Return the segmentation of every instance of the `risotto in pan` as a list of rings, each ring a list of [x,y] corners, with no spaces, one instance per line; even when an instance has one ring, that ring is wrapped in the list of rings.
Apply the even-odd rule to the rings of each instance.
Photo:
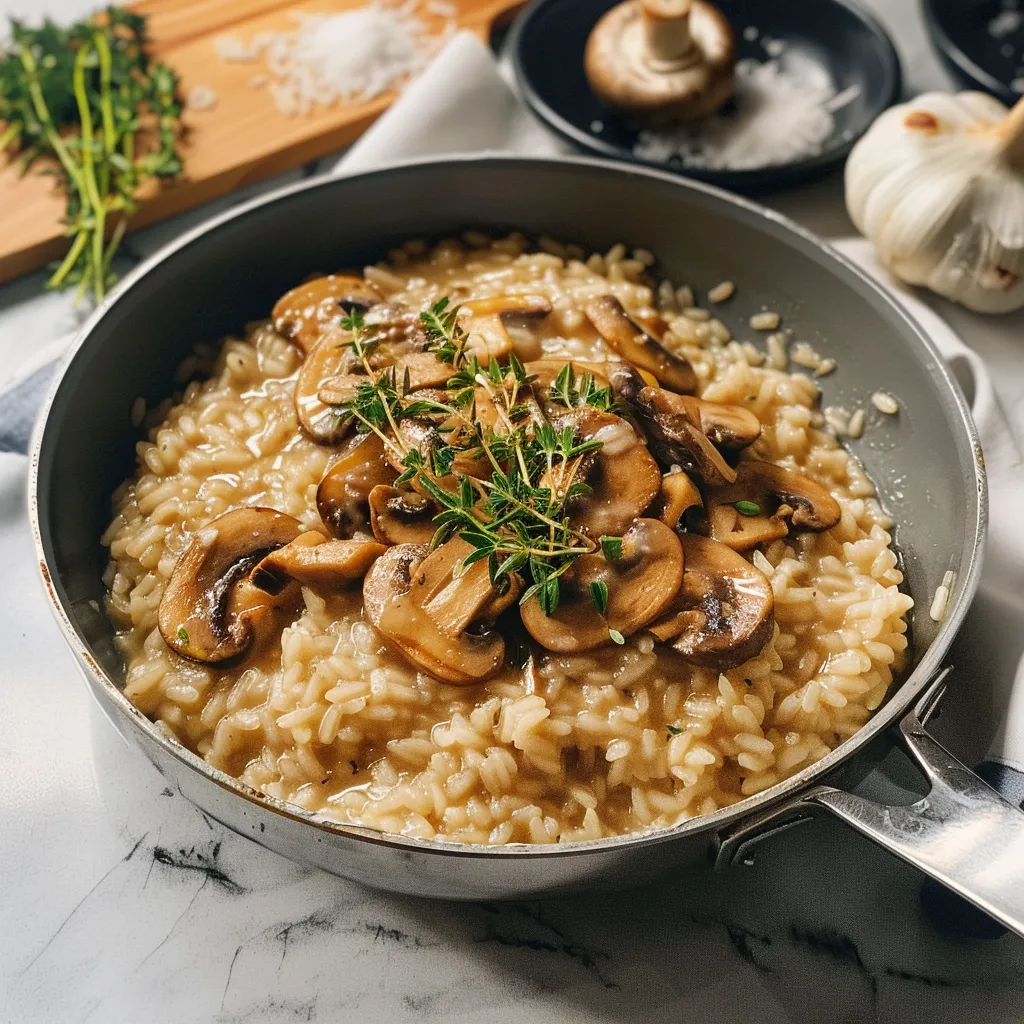
[[[655,278],[653,255],[617,246],[604,255],[515,235],[495,241],[471,233],[432,247],[412,241],[375,266],[299,282],[240,337],[197,350],[180,370],[181,392],[146,416],[136,474],[118,489],[108,531],[107,604],[127,666],[126,695],[173,736],[218,769],[324,818],[411,836],[483,844],[566,842],[667,827],[754,795],[821,758],[866,723],[906,658],[909,607],[883,510],[863,469],[825,426],[814,379],[787,370],[786,338],[772,313],[759,314],[746,332],[767,342],[740,341],[686,289]],[[707,304],[726,303],[734,287],[723,282]]]

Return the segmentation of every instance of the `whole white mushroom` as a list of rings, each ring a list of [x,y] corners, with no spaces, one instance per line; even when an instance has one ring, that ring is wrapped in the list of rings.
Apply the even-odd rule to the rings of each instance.
[[[880,261],[899,279],[924,286],[980,313],[1004,313],[1024,306],[1024,99],[1010,111],[996,99],[977,91],[952,94],[934,92],[883,112],[853,149],[844,170],[847,212],[860,232],[873,242]]]

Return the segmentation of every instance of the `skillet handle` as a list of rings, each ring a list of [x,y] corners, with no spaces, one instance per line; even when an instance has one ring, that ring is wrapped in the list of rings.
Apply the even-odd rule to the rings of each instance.
[[[908,752],[931,785],[928,795],[908,806],[886,806],[839,789],[822,785],[804,795],[801,803],[823,807],[854,828],[963,897],[1015,933],[1024,937],[1024,814],[962,764],[925,731],[925,724],[945,690],[947,671],[939,675],[900,724],[902,740]]]

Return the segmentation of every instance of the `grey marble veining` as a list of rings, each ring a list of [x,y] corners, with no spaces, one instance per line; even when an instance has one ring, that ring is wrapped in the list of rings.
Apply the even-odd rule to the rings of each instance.
[[[672,1022],[705,1019],[724,1024],[952,1022],[1011,1024],[1024,1018],[1024,942],[1008,936],[995,941],[955,941],[934,932],[919,909],[920,875],[835,823],[825,820],[787,832],[760,847],[755,866],[723,872],[689,871],[638,891],[518,905],[444,904],[384,895],[287,861],[227,831],[183,800],[137,752],[126,747],[89,699],[40,594],[5,584],[0,598],[0,1022],[255,1022]],[[9,373],[35,348],[72,329],[81,315],[66,296],[41,293],[42,273],[0,288],[0,373]],[[0,560],[8,580],[35,579],[25,522],[24,461],[0,456]],[[911,93],[944,81],[910,0],[873,0],[897,38]],[[780,200],[790,214],[841,218],[834,181]],[[132,236],[124,260],[126,267],[216,206]],[[953,723],[970,724],[973,697],[963,683],[953,689],[944,726],[957,751],[969,756]],[[64,19],[89,6],[78,0],[48,0],[45,9]],[[6,11],[34,17],[39,0],[6,0]]]

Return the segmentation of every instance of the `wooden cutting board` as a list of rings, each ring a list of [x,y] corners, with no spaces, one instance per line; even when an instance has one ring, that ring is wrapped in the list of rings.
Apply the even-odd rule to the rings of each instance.
[[[260,32],[288,30],[295,26],[292,12],[334,13],[363,6],[366,0],[138,0],[131,8],[147,16],[153,51],[180,74],[183,97],[197,84],[213,89],[218,100],[211,110],[185,112],[186,140],[182,146],[186,178],[144,200],[130,227],[136,229],[168,217],[233,190],[326,155],[356,140],[387,108],[396,96],[390,92],[369,102],[316,108],[306,117],[290,117],[278,111],[267,88],[255,88],[250,81],[265,70],[263,63],[225,62],[215,46],[218,36],[235,36],[247,43]],[[20,178],[17,166],[0,156],[0,282],[60,259],[69,243],[60,233],[65,198],[54,190],[53,177],[34,173]],[[509,19],[524,0],[446,0],[457,12],[457,24],[487,41],[493,27]],[[431,32],[440,33],[448,19],[429,13],[426,0],[417,14]]]

